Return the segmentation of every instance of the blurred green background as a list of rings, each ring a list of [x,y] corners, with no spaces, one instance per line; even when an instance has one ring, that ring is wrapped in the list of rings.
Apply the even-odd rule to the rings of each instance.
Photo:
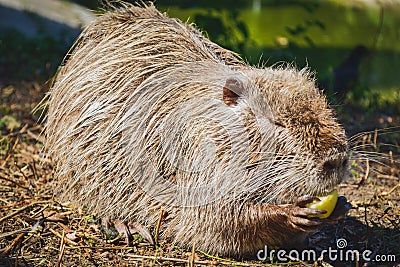
[[[378,112],[395,120],[399,117],[400,109],[400,3],[396,1],[382,1],[320,0],[298,1],[258,0],[220,1],[202,0],[198,1],[168,0],[157,0],[155,4],[157,8],[184,21],[193,22],[213,41],[240,54],[244,60],[253,65],[269,66],[282,62],[289,62],[300,68],[307,66],[316,73],[319,85],[327,94],[331,103],[337,105],[337,109],[348,107],[359,112],[371,114]],[[0,82],[6,83],[21,79],[46,81],[52,77],[65,54],[76,36],[72,35],[68,38],[56,38],[43,35],[27,36],[14,30],[0,30]],[[78,4],[93,10],[98,10],[102,6],[98,0],[72,0],[68,2]]]

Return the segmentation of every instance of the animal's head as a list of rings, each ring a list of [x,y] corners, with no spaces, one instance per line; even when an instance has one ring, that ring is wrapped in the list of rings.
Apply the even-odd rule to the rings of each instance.
[[[223,101],[230,107],[240,109],[246,119],[249,133],[250,155],[248,165],[253,181],[251,185],[254,192],[252,197],[266,202],[275,202],[279,203],[292,202],[298,197],[304,195],[315,195],[322,194],[333,189],[348,173],[348,146],[344,129],[338,122],[324,95],[317,88],[313,79],[307,70],[298,71],[292,68],[268,69],[260,70],[252,69],[244,72],[245,80],[233,78],[227,79],[223,92]]]

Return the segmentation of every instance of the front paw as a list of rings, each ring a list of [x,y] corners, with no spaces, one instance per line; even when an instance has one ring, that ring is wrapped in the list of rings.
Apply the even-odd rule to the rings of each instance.
[[[292,226],[298,230],[305,232],[315,232],[320,230],[322,226],[323,221],[316,216],[327,213],[325,212],[327,211],[310,208],[307,208],[306,205],[318,199],[317,197],[309,196],[303,196],[297,199],[297,203],[293,204],[287,206],[289,215],[288,218],[289,222]]]

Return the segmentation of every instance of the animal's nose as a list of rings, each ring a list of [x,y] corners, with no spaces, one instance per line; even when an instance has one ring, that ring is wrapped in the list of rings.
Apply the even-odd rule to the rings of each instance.
[[[336,157],[338,158],[330,159],[326,160],[323,164],[323,171],[326,172],[330,172],[343,168],[347,165],[348,161],[348,157]]]

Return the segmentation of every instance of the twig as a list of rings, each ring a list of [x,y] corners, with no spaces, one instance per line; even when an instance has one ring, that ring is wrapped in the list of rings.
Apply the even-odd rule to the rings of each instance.
[[[50,228],[49,227],[50,232],[51,232],[56,236],[62,239],[64,243],[69,243],[69,244],[74,246],[78,246],[78,243],[75,242],[67,238],[65,238],[60,234],[54,230]],[[64,234],[64,231],[63,232]]]
[[[28,126],[30,125],[26,124],[19,130],[18,134],[22,134],[25,133],[28,128]]]
[[[365,160],[366,166],[365,174],[364,176],[360,181],[358,184],[359,187],[364,184],[367,180],[369,175],[370,170],[369,159],[367,159]]]
[[[28,233],[32,231],[32,228],[31,227],[27,227],[27,228],[20,229],[13,231],[8,232],[0,234],[0,239],[6,238],[6,237],[21,233]]]
[[[366,142],[369,135],[368,133],[368,136],[366,135],[365,134],[362,138],[361,144],[361,147],[365,148]]]
[[[8,205],[2,206],[0,206],[0,209],[7,209],[13,207],[19,206],[24,204],[26,203],[25,201],[21,201],[15,202],[11,204],[11,203],[6,203],[6,202],[7,201],[3,199],[0,199],[0,201],[3,201],[4,202]]]
[[[232,265],[241,266],[253,266],[257,267],[266,266],[274,266],[271,264],[263,263],[263,264],[239,262],[210,255],[204,252],[197,250],[206,256],[210,258],[218,261],[218,264],[232,266]],[[140,255],[128,253],[123,253],[125,256],[133,258],[142,260],[165,261],[169,261],[179,263],[189,263],[189,259],[183,259],[166,257],[158,256],[152,256]],[[107,247],[103,246],[75,246],[73,247],[68,247],[67,249],[90,249],[113,250],[129,250],[134,249],[134,247],[122,246]],[[200,265],[210,265],[216,262],[196,260],[192,263]]]
[[[38,180],[39,179],[38,176],[36,167],[35,162],[34,158],[33,160],[32,158],[32,164],[29,164],[29,166],[34,175],[35,180]]]
[[[65,232],[63,230],[62,234],[60,246],[60,251],[57,264],[57,267],[60,267],[62,262],[62,259],[64,254],[65,244],[64,240],[65,236]],[[51,228],[50,230],[52,230]]]
[[[1,166],[2,167],[4,167],[8,161],[11,157],[12,156],[12,152],[14,151],[16,147],[19,142],[19,138],[17,137],[11,149],[7,152],[8,154]]]
[[[377,178],[387,179],[394,180],[399,180],[399,177],[394,176],[390,175],[386,175],[381,174],[377,175]]]
[[[51,205],[47,204],[45,205],[42,208],[30,217],[34,218],[44,211],[45,210]]]
[[[216,256],[211,255],[203,251],[199,250],[196,250],[201,253],[207,257],[218,261],[218,263],[223,265],[238,266],[272,266],[277,265],[280,263],[268,264],[267,263],[261,264],[251,264],[228,259],[223,258]],[[199,260],[194,263],[199,264]],[[283,263],[281,264],[287,265],[287,263]],[[208,263],[209,265],[209,262]]]
[[[14,184],[19,187],[20,187],[26,190],[29,190],[29,187],[27,187],[7,177],[0,173],[0,179],[3,180],[10,182]]]
[[[154,261],[158,260],[159,261],[168,261],[182,263],[186,263],[189,261],[185,259],[174,258],[157,256],[145,256],[145,255],[129,254],[129,253],[125,255],[132,258],[141,259],[154,260]],[[196,264],[209,264],[209,262],[205,262],[201,263],[198,261],[196,261]]]
[[[364,204],[364,216],[365,224],[367,227],[367,234],[369,235],[368,231],[369,227],[369,224],[367,218],[367,204]]]
[[[11,157],[11,153],[9,153],[6,157],[4,161],[1,165],[0,167],[4,167],[8,161]]]
[[[19,260],[18,255],[19,257],[18,252],[17,250],[16,255],[16,259],[14,265],[14,267],[18,267],[19,266],[18,262]]]
[[[106,250],[131,250],[135,248],[137,248],[137,246],[114,246],[110,247],[104,246],[75,246],[71,247],[68,247],[68,249],[92,249],[99,250],[97,249]],[[66,241],[67,243],[69,242],[67,241]],[[148,244],[147,246],[149,246]]]
[[[188,260],[188,263],[189,267],[193,267],[194,266],[195,258],[195,242],[194,242],[192,247],[191,256]]]
[[[37,201],[39,202],[35,202],[21,208],[1,218],[0,219],[0,223],[10,218],[11,218],[16,215],[23,211],[36,205],[45,204],[49,203],[49,201]]]
[[[377,148],[377,141],[378,131],[376,128],[374,131],[373,144],[373,146],[376,151]]]
[[[393,153],[390,149],[389,154],[389,156],[391,165],[394,165],[394,160]]]
[[[18,169],[20,173],[21,173],[25,180],[28,180],[28,178],[23,171],[21,167],[16,164],[15,165]]]
[[[156,227],[154,240],[156,245],[158,245],[159,237],[159,233],[161,225],[164,215],[164,210],[161,210],[159,216],[159,218],[157,222],[157,226]]]
[[[188,263],[189,260],[182,259],[176,258],[163,257],[155,256],[150,256],[131,254],[127,253],[129,254],[123,254],[129,257],[142,260],[146,259],[148,260],[169,261],[179,263]],[[235,266],[252,266],[256,267],[267,266],[273,266],[275,265],[264,263],[266,264],[249,263],[239,262],[222,258],[211,256],[211,258],[217,258],[219,262],[216,262],[220,265]],[[203,261],[197,260],[199,261],[194,261],[194,264],[201,265],[205,265],[210,266],[211,264],[215,264],[215,262],[207,261]],[[287,265],[287,262],[282,264]]]
[[[15,150],[19,142],[19,138],[17,137],[10,152],[11,152]]]
[[[399,187],[400,187],[400,184],[397,184],[397,185],[390,189],[388,193],[386,194],[389,195],[393,192]]]
[[[388,192],[384,191],[378,194],[378,196],[382,197],[384,196],[388,196],[392,193],[399,187],[400,187],[400,183],[398,183],[398,184],[391,188]]]
[[[370,170],[369,159],[366,159],[366,170],[364,178],[365,181],[367,181],[369,174]]]
[[[0,198],[0,201],[6,204],[6,206],[0,206],[0,208],[4,209],[6,207],[12,206],[16,206],[16,204],[15,203],[11,204],[6,199]]]
[[[22,233],[20,233],[11,243],[10,245],[6,247],[6,249],[2,252],[1,257],[5,257],[11,250],[20,240],[21,239],[25,236],[26,232]]]

